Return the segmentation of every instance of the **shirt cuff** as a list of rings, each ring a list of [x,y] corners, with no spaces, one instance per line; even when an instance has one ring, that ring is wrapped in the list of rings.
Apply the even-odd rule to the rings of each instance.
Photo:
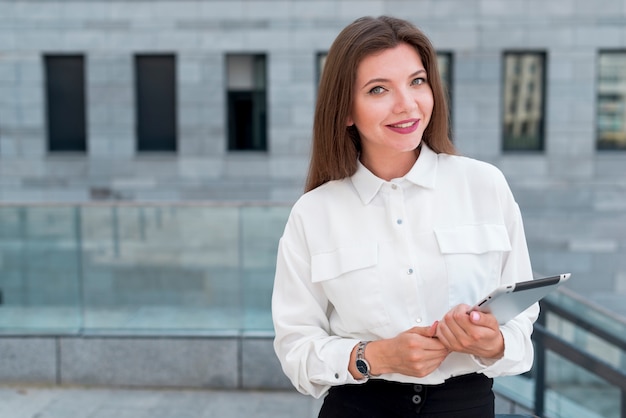
[[[504,349],[503,356],[500,358],[487,358],[471,355],[471,357],[475,363],[483,369],[487,369],[493,367],[497,367],[500,362],[506,363],[511,360],[515,362],[520,355],[519,350],[516,350],[509,348],[510,344],[507,344],[507,340],[511,342],[511,339],[507,337],[510,331],[503,327],[499,329],[503,337]]]
[[[349,371],[350,356],[353,349],[360,341],[355,339],[339,339],[332,342],[333,346],[329,353],[332,358],[327,360],[328,367],[327,371],[330,375],[321,377],[324,382],[322,383],[330,384],[332,386],[336,385],[365,383],[368,379],[355,379]]]

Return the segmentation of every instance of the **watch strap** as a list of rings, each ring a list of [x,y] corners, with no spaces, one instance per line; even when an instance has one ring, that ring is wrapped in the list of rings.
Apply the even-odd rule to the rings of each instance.
[[[368,379],[371,377],[370,370],[370,366],[364,356],[366,347],[369,341],[360,341],[357,347],[356,356],[356,368],[364,377]]]

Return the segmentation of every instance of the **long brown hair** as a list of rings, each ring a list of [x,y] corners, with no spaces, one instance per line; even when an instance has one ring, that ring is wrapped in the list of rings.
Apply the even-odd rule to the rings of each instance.
[[[376,18],[370,17],[359,18],[342,30],[333,43],[328,53],[320,81],[314,119],[312,151],[305,191],[309,191],[329,181],[352,176],[356,170],[358,156],[361,149],[361,142],[358,132],[354,126],[348,127],[346,123],[351,110],[354,84],[358,66],[363,59],[372,54],[394,47],[401,43],[409,44],[416,49],[426,70],[429,83],[433,93],[434,105],[430,122],[425,131],[422,140],[437,153],[456,154],[455,148],[448,136],[448,109],[446,99],[438,69],[436,52],[426,35],[408,21],[386,16]]]

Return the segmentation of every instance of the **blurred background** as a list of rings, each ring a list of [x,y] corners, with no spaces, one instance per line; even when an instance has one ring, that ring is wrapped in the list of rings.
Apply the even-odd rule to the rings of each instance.
[[[537,367],[524,377],[497,380],[497,388],[505,409],[531,411],[544,416],[626,417],[626,1],[622,0],[320,0],[145,1],[141,0],[0,0],[0,364],[0,384],[147,386],[290,390],[271,349],[272,327],[269,309],[276,247],[291,205],[302,193],[309,155],[316,90],[328,48],[339,31],[358,16],[388,14],[410,20],[428,34],[435,46],[450,102],[451,137],[462,154],[493,163],[504,172],[522,210],[532,263],[538,277],[571,271],[572,279],[543,305],[545,313],[536,329]]]

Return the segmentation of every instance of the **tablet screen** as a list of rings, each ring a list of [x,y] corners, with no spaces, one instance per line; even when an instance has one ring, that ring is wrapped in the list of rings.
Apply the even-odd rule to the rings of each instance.
[[[499,323],[503,324],[518,315],[569,279],[571,273],[566,273],[558,275],[529,281],[515,283],[514,285],[504,285],[496,289],[472,307],[469,312],[476,310],[487,313],[491,313],[497,318]]]

